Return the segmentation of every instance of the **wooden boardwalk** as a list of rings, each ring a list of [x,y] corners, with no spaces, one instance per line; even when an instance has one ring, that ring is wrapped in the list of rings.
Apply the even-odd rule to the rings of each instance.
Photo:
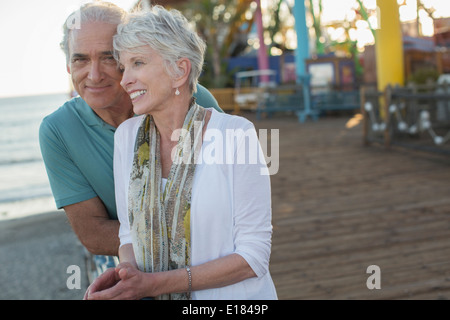
[[[242,114],[254,122],[257,129],[279,129],[280,155],[280,167],[278,173],[271,177],[274,233],[273,238],[270,270],[280,299],[450,299],[450,157],[398,148],[387,150],[377,144],[365,148],[362,143],[362,130],[359,118],[352,115],[323,117],[317,122],[298,123],[296,117],[283,115],[257,121],[252,114]],[[366,273],[369,265],[378,265],[381,271],[381,289],[368,290],[366,282],[370,274]]]

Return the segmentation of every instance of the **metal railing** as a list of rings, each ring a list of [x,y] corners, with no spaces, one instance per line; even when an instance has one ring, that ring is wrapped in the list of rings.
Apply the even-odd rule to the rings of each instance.
[[[375,142],[381,142],[387,147],[395,145],[428,151],[450,154],[450,85],[445,83],[440,85],[397,87],[387,86],[384,92],[372,90],[361,89],[361,111],[363,115],[363,141],[365,145]]]

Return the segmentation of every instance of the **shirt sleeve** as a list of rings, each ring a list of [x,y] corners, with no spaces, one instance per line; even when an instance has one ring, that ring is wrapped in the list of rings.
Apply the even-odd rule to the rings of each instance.
[[[201,85],[199,83],[197,86],[197,91],[194,95],[197,104],[205,108],[213,108],[222,113],[223,113],[223,111],[219,106],[217,101],[213,95],[212,96],[211,92]]]
[[[245,129],[240,137],[236,140],[236,150],[234,162],[233,177],[234,219],[234,224],[233,228],[234,232],[235,252],[243,257],[259,278],[267,273],[269,269],[269,261],[271,249],[272,226],[271,219],[272,212],[271,207],[271,201],[270,178],[267,172],[267,167],[257,135],[253,125],[249,124]]]
[[[122,131],[120,127],[116,131],[114,138],[114,158],[113,162],[115,191],[117,213],[118,219],[120,223],[119,232],[120,246],[133,242],[132,241],[128,216],[127,191],[126,171],[127,164],[125,157],[126,153],[123,138],[121,134]]]
[[[58,209],[66,206],[93,198],[97,195],[87,180],[73,161],[58,130],[50,123],[45,118],[40,125],[39,134],[39,140],[41,152],[45,165],[52,192]]]

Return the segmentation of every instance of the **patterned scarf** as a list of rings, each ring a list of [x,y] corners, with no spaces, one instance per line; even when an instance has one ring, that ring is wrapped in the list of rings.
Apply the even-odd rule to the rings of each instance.
[[[190,265],[190,214],[191,192],[196,160],[202,143],[202,131],[206,110],[196,104],[194,100],[185,119],[178,142],[165,189],[161,188],[161,177],[160,135],[150,114],[145,117],[137,133],[128,195],[129,219],[135,257],[140,270],[146,272],[158,272],[183,268]],[[188,299],[187,293],[161,295],[158,299]]]

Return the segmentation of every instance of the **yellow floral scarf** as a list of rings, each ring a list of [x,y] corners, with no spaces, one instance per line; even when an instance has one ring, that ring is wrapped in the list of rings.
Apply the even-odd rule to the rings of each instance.
[[[128,206],[130,227],[133,240],[133,248],[139,270],[146,272],[156,272],[172,270],[190,266],[190,214],[191,192],[196,160],[202,143],[202,130],[206,112],[204,108],[197,105],[194,100],[185,119],[165,188],[162,190],[161,179],[160,135],[150,114],[145,117],[137,133],[128,196]],[[188,299],[187,293],[179,293],[156,297],[159,299]]]

